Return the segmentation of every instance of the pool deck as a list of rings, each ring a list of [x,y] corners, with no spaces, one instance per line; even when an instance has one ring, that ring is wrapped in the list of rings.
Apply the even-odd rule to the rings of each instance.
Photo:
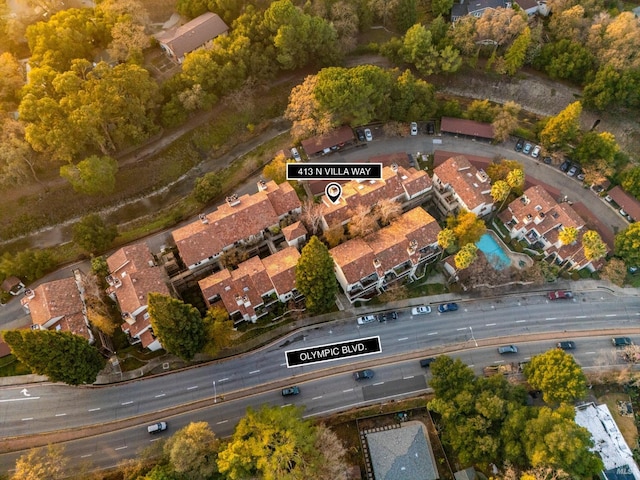
[[[486,233],[492,236],[496,242],[500,245],[506,255],[510,258],[511,262],[510,266],[520,270],[528,268],[533,265],[533,260],[528,255],[520,253],[513,252],[493,230],[487,229]],[[525,263],[521,266],[521,262]]]

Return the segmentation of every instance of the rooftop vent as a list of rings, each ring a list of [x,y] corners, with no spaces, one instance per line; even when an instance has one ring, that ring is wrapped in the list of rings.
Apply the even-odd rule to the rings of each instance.
[[[394,162],[395,163],[392,163],[390,167],[392,170],[392,171],[397,173],[398,171],[398,164]]]
[[[377,258],[373,260],[373,264],[376,269],[381,267],[381,262]]]
[[[266,191],[267,189],[267,182],[264,180],[259,180],[257,183],[258,191]]]
[[[235,206],[239,204],[241,202],[240,201],[237,194],[233,194],[225,198],[225,200],[229,206]]]
[[[200,213],[199,216],[200,221],[204,224],[208,224],[209,222],[205,214],[204,213]]]
[[[490,179],[489,178],[485,171],[481,169],[480,169],[476,172],[476,176],[479,181],[483,183],[488,181]]]

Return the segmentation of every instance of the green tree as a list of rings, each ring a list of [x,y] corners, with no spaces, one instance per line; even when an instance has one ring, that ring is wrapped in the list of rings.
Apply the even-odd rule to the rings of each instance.
[[[0,259],[0,276],[8,277],[13,275],[25,280],[28,282],[32,282],[42,277],[54,269],[56,265],[56,261],[50,250],[46,249],[38,249],[34,250],[29,249],[20,251],[16,254],[5,252]]]
[[[452,229],[457,239],[457,245],[475,244],[486,231],[486,226],[483,220],[478,218],[474,213],[465,210],[461,210],[456,216],[451,216],[447,217],[447,228]]]
[[[90,384],[96,381],[98,373],[105,367],[105,361],[96,348],[90,345],[85,338],[65,331],[29,330],[9,330],[2,332],[2,337],[18,360],[30,368],[32,372],[41,375],[46,375],[52,382],[63,382],[71,385]]]
[[[214,356],[223,349],[229,346],[233,337],[234,331],[234,324],[229,318],[229,314],[224,308],[218,307],[209,308],[203,321],[207,340],[202,352]]]
[[[417,10],[417,0],[400,0],[395,10],[395,18],[397,30],[401,33],[405,33],[408,29],[416,23],[418,19]]]
[[[522,437],[527,455],[533,467],[545,466],[564,470],[573,478],[579,480],[587,480],[598,474],[603,468],[602,462],[596,453],[589,450],[593,445],[589,430],[579,426],[574,421],[575,413],[573,405],[564,405],[555,410],[545,407],[537,409],[537,415],[526,423]]]
[[[313,314],[329,312],[335,305],[335,297],[338,288],[334,270],[334,264],[326,246],[314,235],[307,245],[303,248],[296,267],[296,288],[306,297],[306,309]]]
[[[626,170],[622,176],[621,186],[624,190],[637,198],[640,198],[640,166],[637,166],[630,169]]]
[[[581,102],[575,102],[569,105],[556,116],[550,117],[544,128],[540,134],[540,141],[547,149],[562,149],[576,140],[580,132],[580,117],[582,110]]]
[[[316,430],[311,421],[302,418],[302,409],[293,406],[279,407],[269,407],[265,405],[259,410],[248,409],[246,414],[237,425],[231,440],[218,454],[218,470],[232,480],[258,476],[267,480],[291,480],[299,478],[315,478],[315,470],[322,467],[316,463],[321,454],[315,447]]]
[[[441,15],[443,16],[449,13],[454,3],[454,0],[431,0],[431,11],[434,17]]]
[[[524,167],[521,163],[514,160],[503,159],[499,162],[493,162],[486,167],[486,172],[490,179],[492,183],[502,180],[506,181],[508,176],[511,171],[518,169],[524,171]]]
[[[116,174],[118,170],[118,164],[116,160],[108,156],[101,156],[93,155],[76,164],[65,165],[60,168],[60,175],[71,183],[75,191],[90,195],[108,194],[114,191],[116,183]]]
[[[201,351],[206,342],[206,335],[204,323],[197,309],[192,306],[172,297],[156,293],[149,293],[148,298],[150,321],[155,334],[168,352],[173,353],[186,360],[191,360],[195,354]]]
[[[624,260],[625,264],[629,266],[640,266],[640,222],[634,222],[615,236],[615,254]]]
[[[531,31],[527,25],[506,52],[504,57],[506,73],[513,76],[524,64],[526,58],[526,54],[531,42]]]
[[[542,390],[545,402],[550,404],[569,403],[582,398],[586,392],[586,379],[581,368],[576,362],[573,356],[558,348],[554,348],[542,354],[534,356],[524,369],[524,374],[531,388]]]
[[[477,258],[477,251],[478,249],[476,245],[472,243],[467,243],[461,247],[455,256],[455,261],[456,269],[460,270],[468,268]]]
[[[434,391],[435,397],[445,402],[449,401],[456,397],[460,392],[470,389],[475,380],[474,372],[465,364],[459,359],[454,359],[445,355],[440,355],[430,366],[432,378],[430,384],[431,387]]]
[[[84,217],[72,226],[72,232],[73,240],[80,246],[87,251],[93,253],[97,253],[105,250],[109,248],[118,234],[116,225],[107,225],[98,214],[91,214]]]
[[[168,439],[164,446],[164,451],[176,473],[188,475],[189,480],[207,480],[213,478],[218,472],[216,458],[219,446],[219,442],[210,428],[207,422],[193,422],[179,430]]]
[[[574,151],[574,158],[585,165],[592,164],[596,160],[601,159],[609,164],[613,164],[616,153],[620,150],[615,138],[615,136],[609,132],[603,132],[599,133],[591,131],[585,133]]]
[[[611,106],[622,106],[636,109],[640,107],[640,95],[637,94],[640,89],[640,68],[619,70],[610,65],[605,65],[598,70],[593,80],[585,85],[583,92],[584,105],[603,111]]]
[[[497,112],[497,108],[492,105],[489,100],[473,100],[467,109],[466,116],[468,118],[475,121],[489,123],[493,122],[495,118]]]
[[[431,75],[439,72],[439,62],[438,64],[439,53],[433,43],[432,34],[426,27],[421,24],[417,23],[410,28],[405,34],[400,52],[402,59],[406,62],[414,65],[420,74],[425,75]]]
[[[392,101],[390,118],[394,120],[403,121],[412,121],[417,119],[434,117],[437,109],[435,94],[435,88],[430,84],[421,79],[416,78],[409,70],[405,70],[396,80],[391,92]]]
[[[196,179],[193,192],[194,197],[200,204],[206,204],[220,195],[222,191],[222,183],[220,176],[217,172],[207,172],[205,175]]]
[[[55,480],[66,477],[70,473],[67,468],[68,459],[64,454],[64,447],[56,444],[51,444],[46,447],[32,449],[19,457],[16,461],[16,468],[10,480]]]
[[[557,42],[549,43],[545,45],[534,59],[534,66],[545,71],[552,78],[566,79],[580,85],[584,85],[593,74],[595,59],[588,49],[582,44],[566,39]]]

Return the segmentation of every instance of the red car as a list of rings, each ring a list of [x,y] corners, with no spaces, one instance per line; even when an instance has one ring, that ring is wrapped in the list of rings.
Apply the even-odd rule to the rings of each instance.
[[[571,291],[559,290],[557,291],[549,292],[547,296],[549,300],[568,299],[569,299],[573,298],[573,294]]]

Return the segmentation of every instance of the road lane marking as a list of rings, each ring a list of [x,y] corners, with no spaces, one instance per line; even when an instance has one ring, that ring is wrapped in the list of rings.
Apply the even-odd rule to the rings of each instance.
[[[129,405],[134,403],[133,401],[129,401],[127,402],[121,403],[122,406]]]
[[[61,414],[55,414],[55,417],[60,417],[68,415],[65,413],[59,413]]]
[[[315,396],[317,397],[313,397],[312,400],[317,400],[323,398],[322,396]]]
[[[281,408],[285,408],[286,407],[291,406],[291,404],[285,404],[281,406]]]
[[[88,410],[90,412],[98,411],[102,408],[98,407],[97,408],[93,408]]]
[[[286,366],[287,365],[286,362],[285,363],[281,363],[280,366]]]
[[[92,456],[92,454],[84,454],[86,455],[81,455],[80,459],[81,458],[87,458]]]
[[[376,382],[378,383],[374,383],[373,386],[376,386],[384,384],[386,382]]]
[[[128,446],[123,446],[121,447],[117,447],[113,449],[117,451],[119,450],[122,450],[128,448]]]
[[[503,363],[506,361],[502,360],[498,360],[498,361],[493,362],[495,363]]]
[[[557,320],[557,318],[555,317],[547,317],[549,318],[545,318],[545,320],[550,321]]]
[[[218,382],[228,381],[229,379],[230,378],[226,377],[217,381],[220,381]]]
[[[429,336],[433,335],[437,335],[439,333],[437,332],[433,332],[426,334]]]
[[[224,421],[220,421],[215,424],[221,425],[220,424],[228,423],[227,422],[229,421],[227,420],[222,420]]]
[[[496,323],[491,323],[489,324],[484,325],[488,327],[491,326],[496,326]]]
[[[402,337],[404,338],[399,338],[398,341],[403,341],[408,340],[408,337]]]
[[[258,373],[260,372],[259,368],[258,370],[250,371],[249,374],[253,374]]]
[[[26,417],[28,418],[23,418],[20,420],[25,421],[33,420],[33,417]]]
[[[5,399],[1,399],[0,402],[11,402],[18,401],[33,400],[40,399],[40,397],[21,397],[23,398]]]
[[[581,315],[583,316],[577,316],[574,318],[579,319],[583,319],[588,317],[585,315]]]
[[[609,314],[605,315],[605,317],[615,317],[618,315],[616,314]]]
[[[525,320],[518,320],[514,323],[524,323],[527,321]]]
[[[585,354],[596,354],[596,353],[595,351],[592,351],[588,352],[583,353]]]
[[[467,328],[469,327],[465,327],[463,328],[457,328],[457,331],[461,331],[469,329]]]
[[[166,396],[166,394],[164,393],[160,394],[159,394],[154,397],[157,398],[158,398]]]
[[[188,387],[187,390],[191,390],[196,389],[199,387],[197,386],[190,386],[192,387]]]
[[[343,393],[345,393],[352,392],[353,390],[353,388],[350,389],[344,390],[343,389]]]
[[[408,377],[403,377],[404,380],[411,379],[415,377],[413,376],[406,376]]]

